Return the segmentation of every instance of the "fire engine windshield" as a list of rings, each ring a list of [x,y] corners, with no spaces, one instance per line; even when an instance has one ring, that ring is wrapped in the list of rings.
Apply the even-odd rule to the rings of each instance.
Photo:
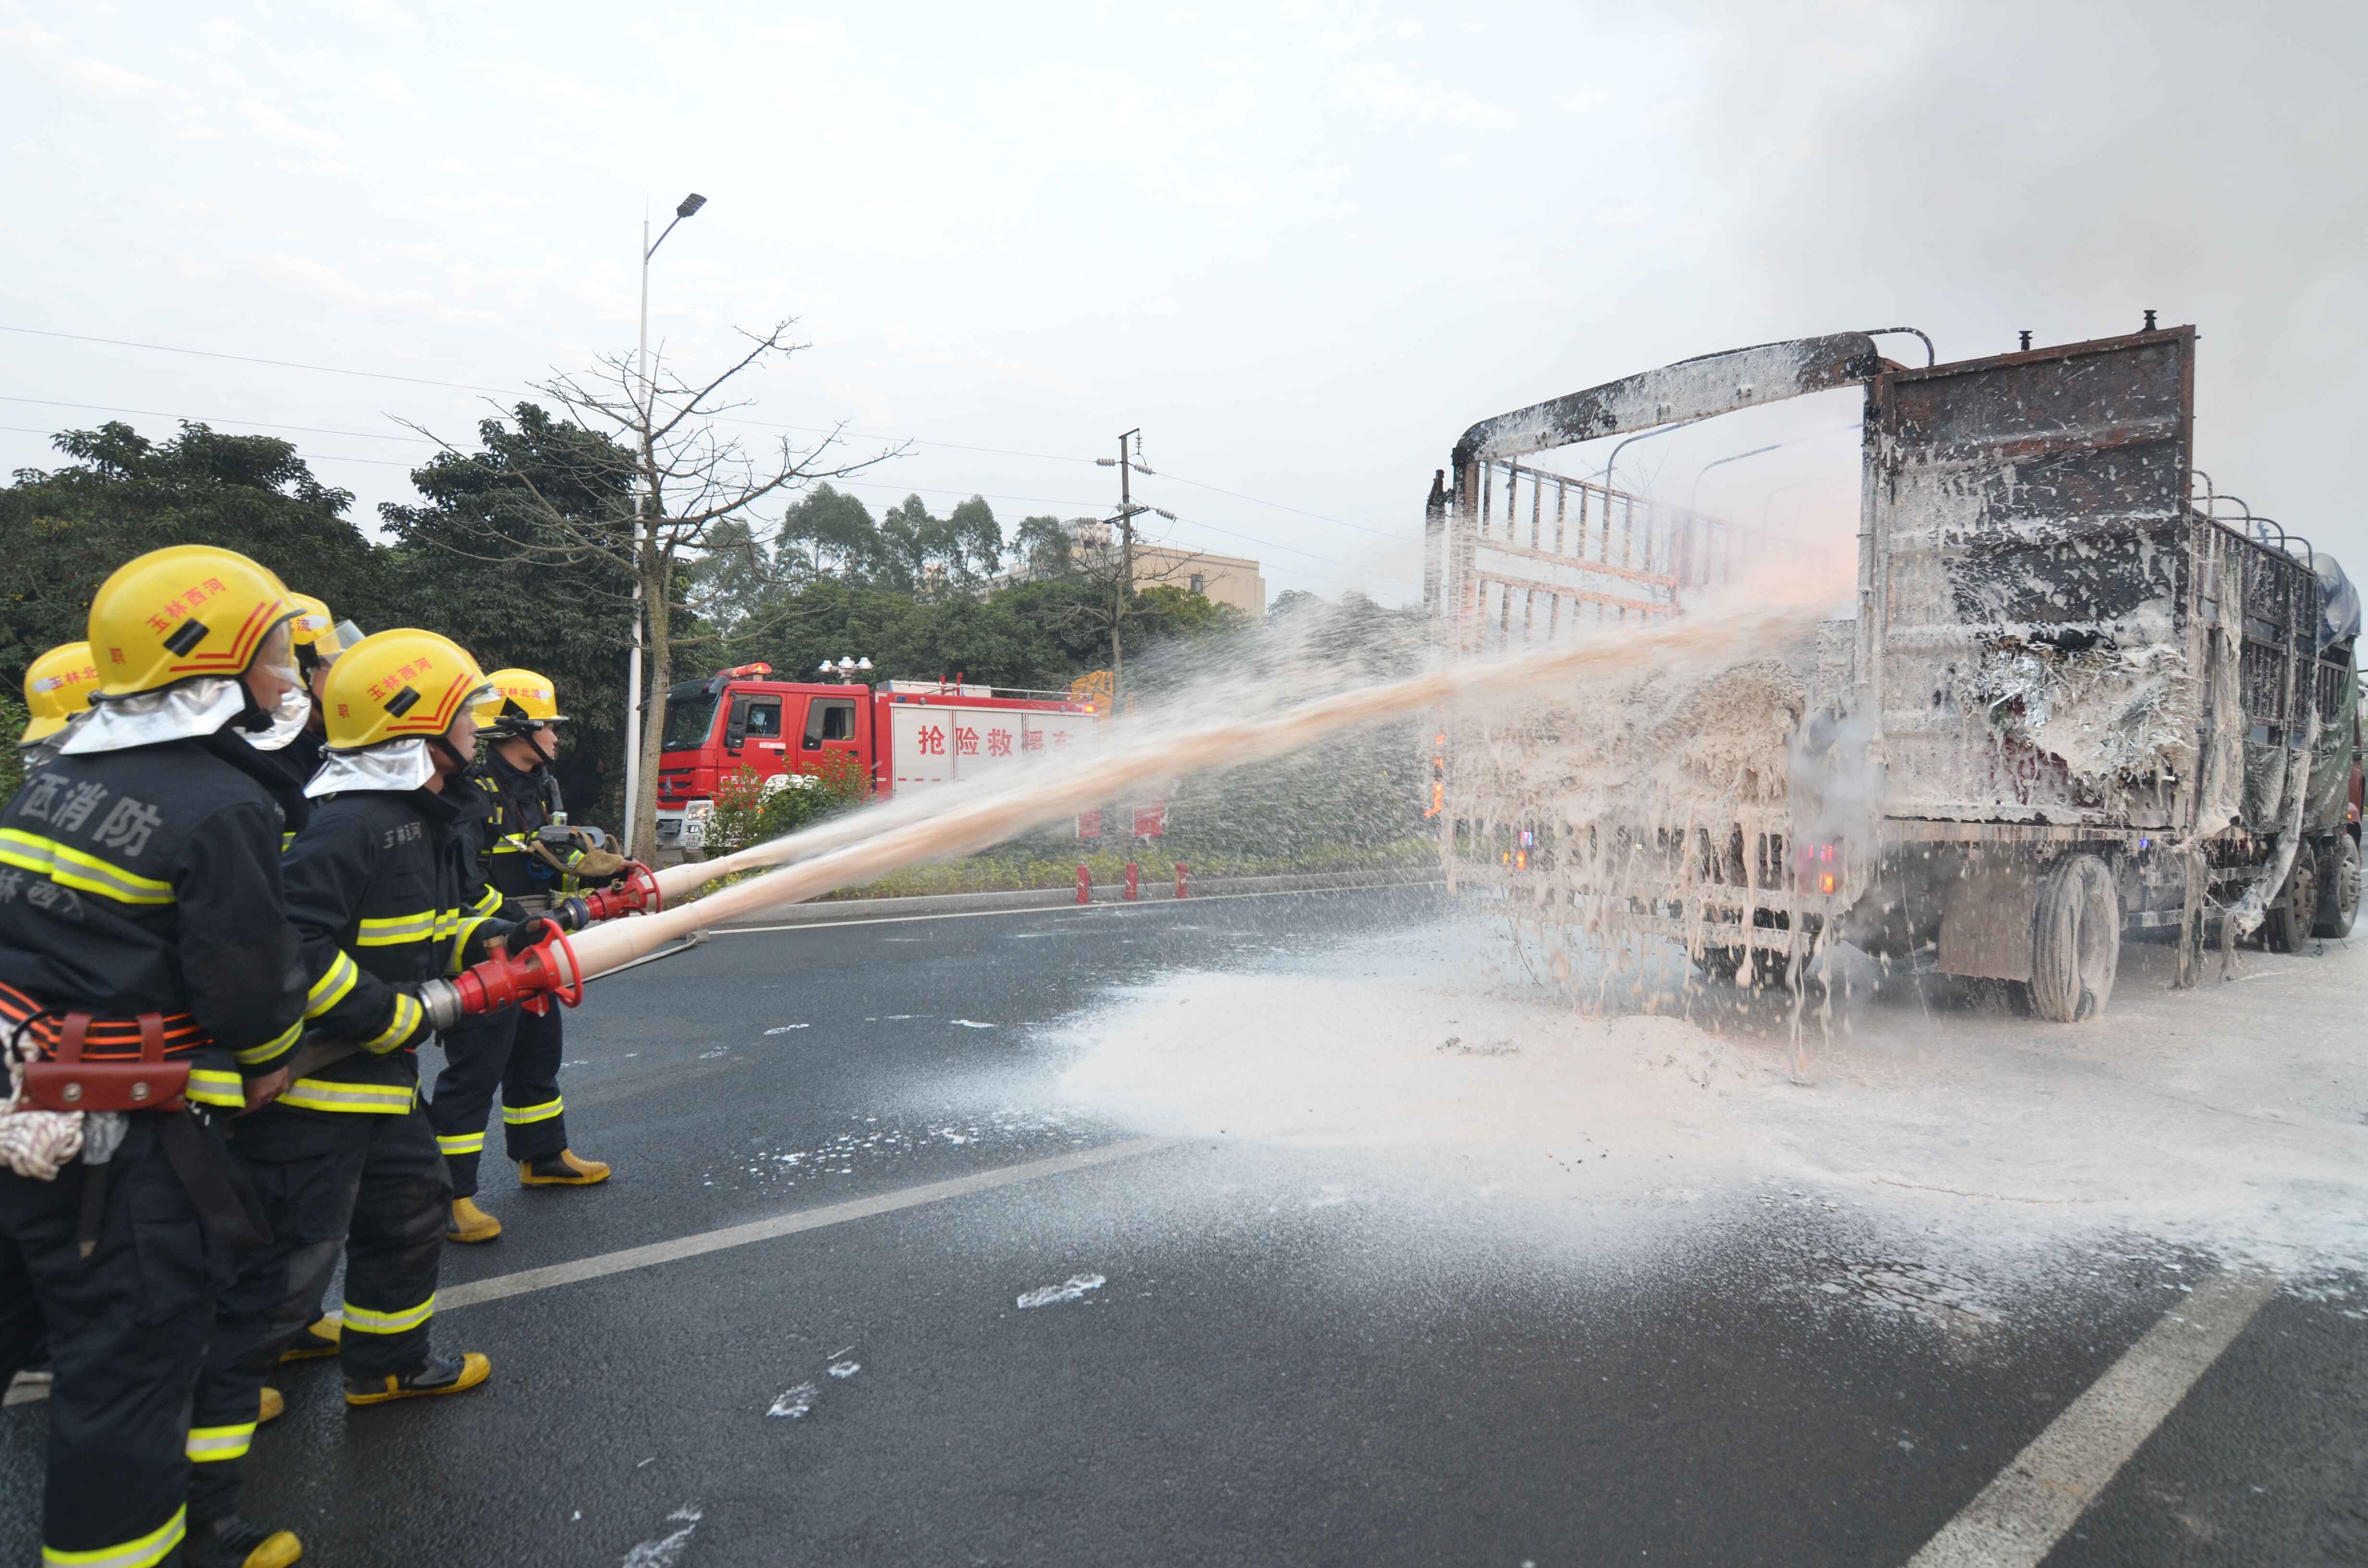
[[[666,750],[681,750],[697,748],[704,744],[711,731],[718,699],[701,686],[684,695],[670,695],[667,702],[662,746]]]

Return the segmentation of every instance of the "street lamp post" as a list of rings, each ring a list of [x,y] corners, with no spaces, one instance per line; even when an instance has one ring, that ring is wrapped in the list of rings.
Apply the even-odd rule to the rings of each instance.
[[[638,785],[642,750],[643,664],[644,650],[643,591],[637,561],[632,596],[632,650],[629,666],[626,738],[623,852],[629,858],[633,854],[638,805]],[[635,368],[641,384],[644,441],[654,422],[647,348],[650,266],[655,251],[678,222],[699,211],[707,202],[705,196],[693,192],[677,205],[675,218],[654,244],[649,237],[649,220],[644,220],[641,277],[640,335]],[[642,453],[644,470],[643,514],[655,509],[657,500],[654,479],[647,472],[649,453]]]

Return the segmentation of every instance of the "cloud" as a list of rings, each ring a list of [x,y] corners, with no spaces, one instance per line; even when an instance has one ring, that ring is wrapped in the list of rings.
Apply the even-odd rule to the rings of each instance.
[[[1442,122],[1474,124],[1499,121],[1507,118],[1501,109],[1466,96],[1410,79],[1395,65],[1388,62],[1370,62],[1349,66],[1340,78],[1345,97],[1390,116],[1428,123]]]
[[[72,57],[60,61],[57,69],[59,76],[85,90],[109,97],[125,97],[147,95],[164,90],[165,85],[156,79],[136,74],[104,61]]]
[[[874,216],[894,216],[912,215],[916,210],[914,203],[899,199],[867,199],[856,200],[853,205],[857,211]]]
[[[399,103],[410,101],[410,96],[404,78],[396,72],[386,68],[370,72],[364,78],[364,85],[372,96],[386,101]]]
[[[782,25],[757,28],[750,35],[756,42],[814,50],[838,46],[844,40],[844,29],[835,21],[804,20]]]
[[[606,114],[611,106],[606,97],[596,89],[570,76],[538,69],[529,69],[512,75],[511,81],[534,96],[558,107],[595,114]]]
[[[342,145],[341,140],[333,134],[298,124],[268,105],[254,99],[247,99],[238,106],[241,116],[251,128],[263,132],[302,142],[325,151],[337,151]]]

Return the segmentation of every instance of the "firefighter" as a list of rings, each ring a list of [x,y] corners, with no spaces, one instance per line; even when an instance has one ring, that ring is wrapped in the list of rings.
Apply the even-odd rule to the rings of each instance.
[[[178,545],[133,559],[99,585],[88,617],[98,676],[97,702],[0,813],[0,1010],[25,1096],[0,1121],[0,1381],[14,1372],[44,1327],[53,1364],[42,1561],[139,1567],[184,1561],[271,1568],[301,1556],[297,1538],[224,1517],[193,1528],[187,1512],[190,1445],[239,1441],[240,1420],[211,1431],[191,1430],[189,1403],[220,1290],[236,1256],[260,1245],[268,1233],[222,1145],[218,1116],[265,1103],[279,1090],[300,1034],[306,986],[300,940],[282,894],[271,762],[239,736],[287,718],[300,694],[286,625],[296,610],[271,573],[226,549]]]
[[[521,1186],[590,1186],[609,1178],[609,1165],[576,1155],[568,1146],[558,1074],[563,1054],[561,1011],[550,997],[539,994],[522,1006],[465,1019],[444,1036],[447,1064],[438,1074],[429,1109],[454,1187],[447,1239],[465,1243],[487,1242],[500,1235],[501,1222],[473,1202],[493,1093],[501,1088],[507,1156],[518,1163]],[[501,914],[515,918],[543,912],[582,882],[604,882],[630,869],[631,863],[567,829],[564,799],[548,766],[557,755],[559,713],[553,683],[533,671],[512,668],[489,676],[492,690],[475,710],[479,733],[490,744],[472,778],[481,796],[480,852],[487,880],[507,900]]]
[[[89,699],[98,688],[98,676],[87,641],[54,647],[28,663],[23,687],[29,719],[17,743],[27,768],[53,757],[68,727],[89,713]]]
[[[475,727],[469,705],[485,683],[472,658],[445,638],[419,630],[393,630],[361,639],[337,657],[322,688],[326,760],[309,786],[314,812],[284,861],[290,915],[304,941],[307,1033],[279,1100],[240,1123],[233,1146],[274,1223],[274,1243],[247,1262],[223,1301],[197,1400],[199,1425],[256,1411],[263,1379],[316,1311],[342,1249],[346,1266],[339,1353],[347,1403],[353,1407],[462,1392],[484,1382],[491,1368],[484,1354],[439,1355],[429,1345],[450,1188],[443,1160],[418,1097],[417,1046],[452,1022],[433,983],[485,957],[489,941],[532,935],[490,916],[499,896],[483,885],[463,824]],[[192,1513],[220,1514],[236,1503],[239,1455],[205,1466],[192,1488]]]
[[[330,667],[347,644],[359,640],[360,633],[351,621],[337,622],[324,601],[301,592],[290,594],[302,611],[290,627],[297,665],[312,698],[303,728],[278,753],[294,784],[295,801],[287,836],[290,841],[309,815],[309,800],[302,792],[324,758],[324,733],[321,699]],[[286,1362],[324,1359],[339,1354],[339,1325],[326,1321],[316,1306],[309,1321],[279,1358]],[[277,1414],[279,1402],[276,1391],[267,1388],[263,1395],[264,1420]]]
[[[281,754],[290,771],[306,783],[324,760],[324,733],[321,699],[328,673],[348,640],[359,641],[359,633],[350,621],[336,623],[323,600],[297,592],[290,595],[302,612],[291,625],[291,639],[299,670],[304,678],[312,701],[304,726]]]

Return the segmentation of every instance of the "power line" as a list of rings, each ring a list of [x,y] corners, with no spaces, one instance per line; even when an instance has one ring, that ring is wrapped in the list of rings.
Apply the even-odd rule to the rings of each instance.
[[[208,350],[0,324],[0,331],[70,341],[92,343],[274,367],[511,396],[518,388],[503,388]],[[864,441],[903,442],[916,446],[1088,465],[1096,459],[841,430],[835,427],[800,426],[717,414],[716,422],[809,434],[832,435]],[[1384,538],[1397,537],[1384,530],[1194,481],[1166,474],[1180,484]],[[404,440],[413,438],[230,418],[194,422],[242,425],[258,428],[296,430],[374,439]],[[2,401],[174,418],[188,417],[158,411],[135,410],[37,399],[9,398]],[[1356,569],[1349,563],[1203,524],[1200,526],[1260,545]],[[322,460],[400,467],[410,466],[396,461],[323,455]],[[1005,496],[1024,504],[1091,506],[1095,504]],[[4,429],[32,434],[55,434],[19,426],[0,426]]]
[[[168,418],[206,425],[238,425],[257,428],[298,431],[377,440],[427,445],[435,444],[425,437],[289,425],[222,416],[192,416],[162,411],[91,404],[53,400],[0,395],[1,402]]]
[[[1166,477],[1177,483],[1241,500],[1386,538],[1400,537],[1387,531],[1334,517],[1176,476],[1163,472],[1157,477]]]
[[[364,378],[510,395],[516,389],[496,388],[416,377],[279,360],[271,358],[15,326],[0,324],[0,331],[221,359]]]

